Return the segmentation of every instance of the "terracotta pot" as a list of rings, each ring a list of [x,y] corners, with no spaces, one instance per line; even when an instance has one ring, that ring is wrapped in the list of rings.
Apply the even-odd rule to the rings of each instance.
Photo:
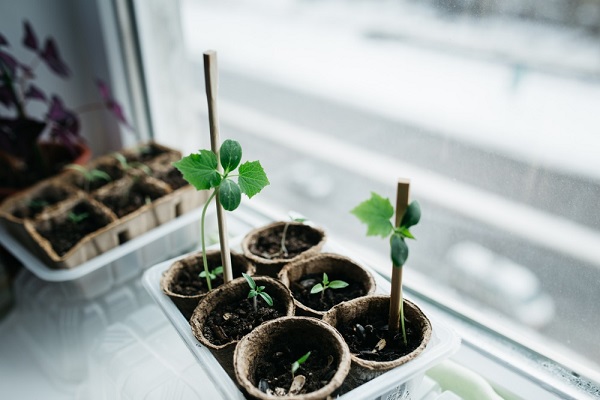
[[[244,278],[236,278],[230,282],[215,289],[208,293],[205,297],[201,299],[193,313],[190,322],[193,334],[200,343],[207,347],[231,378],[235,379],[233,367],[233,355],[235,347],[240,340],[235,340],[221,345],[215,344],[208,340],[203,331],[209,316],[213,311],[217,312],[227,305],[238,303],[247,298],[249,291],[249,286]],[[254,276],[254,280],[258,286],[265,286],[265,290],[273,299],[274,305],[284,316],[292,316],[295,310],[293,300],[289,289],[277,280],[269,277]]]
[[[326,240],[325,232],[320,228],[305,224],[294,222],[287,222],[279,221],[250,231],[244,238],[242,242],[242,246],[243,254],[256,265],[256,275],[264,275],[276,277],[283,266],[291,262],[317,254],[320,252]],[[286,257],[278,255],[272,255],[268,257],[264,254],[259,254],[257,246],[265,243],[270,235],[274,235],[274,240],[269,241],[278,247],[286,225],[289,225],[287,231],[286,238],[303,235],[310,242],[305,250],[298,254],[292,257]]]
[[[425,349],[431,337],[431,323],[419,308],[411,302],[405,299],[404,304],[405,323],[420,333],[421,341],[418,347],[411,352],[401,357],[391,361],[375,361],[363,359],[352,353],[352,362],[351,369],[345,382],[343,392],[348,391],[396,367],[406,363],[415,358]],[[382,296],[378,295],[364,297],[342,303],[334,307],[323,316],[323,321],[343,332],[342,327],[359,323],[363,324],[367,317],[379,316],[382,320],[387,321],[389,312],[389,296]]]
[[[330,281],[335,280],[352,281],[360,283],[366,296],[375,293],[376,287],[375,281],[371,273],[350,258],[338,254],[326,253],[322,253],[317,255],[299,260],[284,266],[278,274],[278,278],[293,292],[292,288],[303,276],[311,274],[316,274],[320,277],[326,272]],[[327,310],[323,311],[312,308],[302,303],[295,296],[294,300],[296,307],[296,315],[302,315],[320,318],[324,315]],[[320,296],[320,294],[312,294],[311,296]],[[332,291],[337,289],[327,289]]]
[[[182,274],[189,274],[191,270],[196,277],[203,269],[202,252],[196,252],[175,262],[166,270],[161,278],[160,285],[161,289],[174,303],[188,321],[192,315],[194,310],[202,298],[206,296],[207,292],[190,295],[177,293],[174,284]],[[252,275],[254,271],[253,267],[243,255],[231,252],[232,270],[234,278],[242,277],[242,272],[247,273]],[[220,250],[211,250],[207,252],[207,259],[210,270],[222,265]],[[204,278],[197,277],[199,280]]]
[[[289,399],[308,400],[325,399],[332,395],[341,386],[349,371],[351,362],[349,350],[341,335],[330,326],[314,318],[300,317],[286,317],[264,323],[241,340],[236,348],[234,356],[234,366],[237,381],[248,396],[257,399],[274,399],[273,395],[260,391],[256,369],[263,359],[272,360],[273,354],[279,352],[283,345],[292,348],[299,349],[298,354],[302,355],[309,351],[317,353],[332,355],[336,372],[326,385],[315,391],[295,395],[289,394],[282,398]]]

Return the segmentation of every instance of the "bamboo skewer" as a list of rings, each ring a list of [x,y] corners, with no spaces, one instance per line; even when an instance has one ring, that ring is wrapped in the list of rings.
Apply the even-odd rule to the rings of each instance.
[[[391,284],[390,307],[388,325],[391,332],[396,333],[399,331],[403,316],[402,272],[403,267],[393,267],[392,268]],[[397,184],[396,211],[395,226],[399,228],[403,216],[409,204],[410,180],[406,179],[399,179]]]
[[[219,136],[218,113],[217,104],[218,82],[218,73],[216,52],[212,50],[207,50],[203,55],[206,92],[208,105],[209,122],[211,141],[211,149],[217,156],[218,163],[217,168],[220,173],[223,173],[219,157],[220,141]],[[219,200],[218,192],[215,197],[221,254],[224,282],[228,282],[233,280],[230,251],[228,240],[226,216]]]

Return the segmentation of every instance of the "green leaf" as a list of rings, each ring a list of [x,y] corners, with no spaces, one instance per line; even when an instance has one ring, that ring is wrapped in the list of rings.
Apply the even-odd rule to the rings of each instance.
[[[306,362],[308,358],[311,354],[311,352],[310,351],[305,354],[299,359],[296,361],[298,364],[302,364]]]
[[[421,217],[421,210],[418,201],[414,201],[409,204],[402,218],[400,226],[402,227],[409,228],[412,226],[416,225],[419,221]]]
[[[217,160],[216,156],[212,151],[206,150],[200,150],[200,153],[191,154],[172,164],[183,174],[184,179],[194,186],[198,190],[204,190],[216,187],[221,183],[221,176],[217,170]]]
[[[317,284],[312,287],[312,288],[310,293],[313,294],[318,293],[324,290],[324,288],[322,284],[320,283]]]
[[[250,288],[254,290],[256,288],[256,284],[252,277],[249,275],[245,273],[242,273],[243,276],[246,280],[247,281]]]
[[[329,283],[329,287],[333,289],[339,289],[347,287],[349,285],[347,282],[339,280],[335,280]]]
[[[273,300],[269,294],[265,292],[260,292],[258,293],[268,305],[272,307],[273,305]]]
[[[404,227],[399,227],[401,228],[396,228],[394,231],[402,236],[406,238],[415,239],[415,238],[409,230],[408,228]]]
[[[382,197],[375,193],[371,193],[371,198],[361,203],[351,211],[359,220],[367,225],[367,236],[379,235],[384,238],[388,236],[392,230],[393,226],[390,220],[393,217],[394,211],[393,207],[388,199]]]
[[[292,374],[296,374],[294,373],[299,369],[300,365],[298,361],[295,361],[292,365],[291,370]]]
[[[323,273],[323,280],[322,280],[324,285],[328,285],[329,281],[328,279],[328,275],[325,273]]]
[[[259,161],[255,161],[251,162],[246,162],[240,165],[238,183],[242,192],[246,194],[250,198],[258,193],[266,186],[270,184],[270,183]]]
[[[223,266],[219,266],[215,268],[212,272],[212,273],[216,275],[220,275],[223,274]]]
[[[390,237],[391,255],[392,262],[394,267],[402,267],[406,261],[408,257],[408,247],[405,242],[403,237],[399,233],[395,233]]]
[[[250,290],[247,298],[252,298],[258,295],[259,293],[255,290]]]
[[[109,174],[103,171],[96,169],[94,169],[89,172],[91,180],[100,179],[102,179],[108,182],[109,181],[111,181],[111,178]]]
[[[236,169],[240,163],[242,156],[242,150],[241,146],[237,141],[228,139],[223,142],[221,146],[219,155],[220,157],[220,162],[226,174]]]
[[[241,201],[241,191],[239,186],[235,182],[230,179],[226,179],[221,182],[219,189],[219,201],[225,210],[229,211],[233,211],[240,205]]]

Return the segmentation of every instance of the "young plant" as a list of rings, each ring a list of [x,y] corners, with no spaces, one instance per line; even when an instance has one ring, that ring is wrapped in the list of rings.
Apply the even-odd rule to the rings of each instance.
[[[258,296],[262,297],[265,302],[271,307],[273,306],[273,300],[269,294],[264,291],[265,286],[257,286],[257,285],[251,276],[245,273],[241,273],[246,280],[250,288],[250,290],[247,298],[253,298],[253,306],[255,313],[257,310],[257,298]]]
[[[390,254],[393,267],[399,278],[399,311],[400,313],[399,318],[392,315],[392,303],[390,307],[390,330],[398,332],[398,325],[401,325],[403,340],[406,346],[407,342],[404,317],[403,302],[401,292],[401,277],[402,267],[408,258],[409,252],[405,239],[415,239],[409,229],[419,222],[421,215],[420,204],[416,201],[411,202],[406,208],[400,219],[398,215],[396,217],[396,225],[392,224],[391,219],[394,215],[394,208],[389,199],[383,197],[373,192],[370,199],[363,202],[356,207],[351,211],[359,220],[367,225],[367,236],[374,236],[378,235],[384,238],[390,237]],[[408,198],[408,190],[406,190],[406,198]]]
[[[206,271],[202,271],[199,273],[199,277],[204,278],[208,276],[211,281],[216,279],[218,275],[222,275],[223,273],[223,266],[219,266],[211,270],[210,270],[207,275]]]
[[[98,169],[91,169],[89,170],[84,167],[80,165],[74,164],[68,164],[65,168],[71,169],[81,173],[84,178],[84,190],[89,193],[89,188],[91,183],[98,180],[105,180],[106,182],[110,182],[111,178],[109,174],[105,172]]]
[[[300,367],[300,366],[306,362],[311,354],[311,351],[308,352],[302,356],[292,364],[291,369],[292,377],[294,377],[296,372]]]
[[[306,218],[300,217],[294,217],[290,216],[291,220],[287,222],[284,226],[282,236],[280,248],[280,250],[275,256],[283,255],[284,257],[288,257],[288,251],[285,244],[286,242],[287,230],[288,232],[289,227],[292,222],[304,223],[306,220]]]
[[[322,299],[327,288],[334,289],[339,289],[347,287],[349,285],[347,282],[340,280],[334,280],[330,282],[326,273],[323,273],[323,277],[322,282],[317,284],[313,286],[310,293],[312,294],[321,293],[321,297]]]
[[[123,154],[119,153],[113,153],[113,158],[117,159],[124,171],[129,171],[137,169],[142,171],[148,176],[152,175],[152,170],[146,165],[140,162],[135,161],[129,162]]]
[[[76,224],[80,223],[81,222],[89,217],[89,213],[85,212],[77,213],[73,212],[69,212],[67,218],[72,222]]]
[[[244,193],[249,199],[258,193],[270,183],[259,161],[246,162],[240,165],[242,154],[242,146],[235,140],[225,140],[220,147],[219,157],[213,152],[209,150],[201,150],[183,158],[173,164],[182,174],[185,180],[191,184],[198,190],[213,190],[205,204],[201,216],[201,240],[204,270],[207,275],[206,280],[209,292],[212,288],[206,254],[205,225],[205,217],[208,206],[214,197],[219,193],[219,202],[225,210],[230,211],[237,209],[241,202],[241,194]],[[224,172],[218,171],[219,159]],[[237,184],[232,178],[237,177]]]

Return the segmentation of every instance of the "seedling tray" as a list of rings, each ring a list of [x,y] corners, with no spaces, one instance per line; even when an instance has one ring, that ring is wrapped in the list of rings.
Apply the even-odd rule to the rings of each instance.
[[[384,374],[342,395],[338,399],[407,399],[417,390],[424,375],[425,371],[457,351],[460,345],[460,339],[455,332],[441,321],[428,315],[433,327],[432,337],[425,351],[415,359]],[[207,348],[200,344],[193,335],[189,323],[183,316],[174,304],[160,289],[160,279],[164,271],[168,269],[171,264],[184,255],[158,264],[145,271],[142,281],[144,286],[176,329],[184,342],[216,386],[223,398],[232,399],[244,399],[243,394],[232,379],[227,374]],[[361,263],[374,275],[378,288],[377,292],[387,294],[390,290],[389,282],[382,277],[366,264]],[[323,251],[343,254],[354,259],[360,260],[328,238],[328,243],[324,246]],[[239,251],[239,241],[231,241],[232,248]]]

